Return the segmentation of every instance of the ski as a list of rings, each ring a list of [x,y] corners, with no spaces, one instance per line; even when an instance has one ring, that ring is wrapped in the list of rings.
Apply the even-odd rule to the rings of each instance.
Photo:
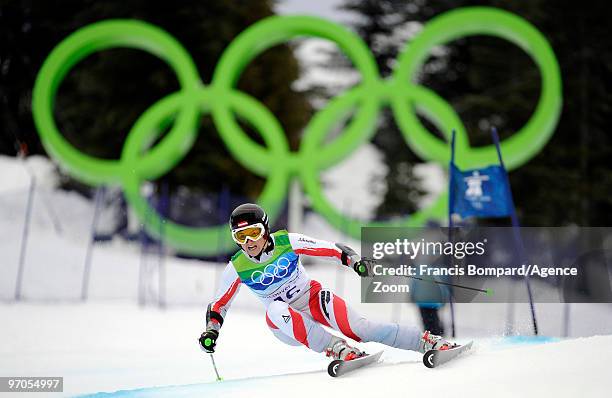
[[[426,367],[430,368],[434,368],[447,362],[455,358],[462,353],[471,349],[473,341],[468,342],[470,343],[446,350],[430,350],[425,353],[423,357],[423,362]]]
[[[338,377],[362,367],[372,364],[377,362],[381,355],[382,355],[383,351],[378,352],[373,354],[369,354],[349,361],[337,360],[332,361],[328,366],[328,374],[332,377]]]

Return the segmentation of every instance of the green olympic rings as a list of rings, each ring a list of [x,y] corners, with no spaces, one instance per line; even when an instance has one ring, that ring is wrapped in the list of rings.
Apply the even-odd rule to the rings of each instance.
[[[401,54],[394,75],[387,79],[381,79],[371,53],[359,37],[341,26],[318,18],[301,16],[270,17],[258,22],[240,34],[224,52],[218,63],[209,86],[203,84],[189,55],[175,39],[161,29],[146,23],[130,20],[112,20],[93,24],[76,31],[57,46],[45,61],[35,83],[33,98],[34,119],[45,148],[73,176],[94,185],[121,184],[128,200],[151,234],[157,235],[163,222],[167,242],[177,249],[196,254],[213,254],[235,247],[224,225],[204,228],[192,228],[161,219],[139,193],[143,181],[156,178],[168,172],[188,152],[197,136],[197,121],[202,113],[209,113],[230,153],[245,167],[268,180],[258,200],[274,221],[283,207],[289,181],[293,177],[299,178],[315,209],[333,225],[359,238],[361,226],[422,225],[428,218],[443,219],[447,204],[447,193],[441,194],[432,205],[402,220],[368,223],[345,216],[327,200],[320,185],[319,172],[341,161],[374,134],[377,116],[382,106],[390,106],[409,147],[425,160],[446,164],[450,159],[448,136],[454,128],[457,132],[457,163],[463,167],[476,167],[496,162],[495,146],[472,148],[463,124],[450,105],[431,90],[415,84],[415,75],[425,61],[431,48],[468,35],[482,34],[495,36],[511,41],[532,56],[541,73],[542,85],[539,102],[533,116],[521,130],[501,143],[508,169],[514,169],[532,158],[547,143],[557,124],[561,108],[561,78],[556,58],[545,38],[528,22],[510,13],[493,8],[473,7],[448,12],[432,19]],[[163,59],[175,70],[181,87],[179,91],[161,99],[144,112],[131,129],[119,160],[98,159],[81,153],[63,138],[53,119],[54,98],[63,78],[75,64],[91,53],[113,47],[127,47],[145,50]],[[251,60],[268,48],[298,36],[313,36],[334,41],[349,58],[361,75],[361,83],[330,101],[327,107],[316,114],[305,129],[299,152],[291,152],[281,125],[264,105],[235,87],[241,73]],[[259,131],[265,143],[264,147],[250,139],[237,122],[235,114]],[[415,115],[418,111],[446,135],[447,141],[441,140],[426,130]],[[325,142],[328,133],[347,116],[353,116],[343,132],[330,142]],[[151,147],[165,127],[172,124],[171,130],[155,146]],[[217,244],[219,236],[223,237],[222,245]]]
[[[45,149],[76,177],[93,184],[121,183],[121,177],[127,170],[121,162],[113,160],[102,160],[82,154],[67,142],[58,130],[53,117],[53,106],[58,87],[69,70],[79,61],[97,51],[114,47],[130,47],[145,50],[165,60],[176,71],[185,101],[173,128],[157,147],[153,148],[135,167],[146,178],[154,178],[166,172],[168,164],[175,164],[189,147],[191,143],[183,138],[184,148],[175,146],[180,136],[188,136],[193,142],[196,132],[195,128],[198,115],[196,103],[189,101],[188,95],[196,91],[201,85],[197,70],[187,51],[171,36],[162,30],[149,24],[136,21],[105,21],[82,28],[64,40],[56,47],[45,61],[37,77],[33,94],[33,116]]]

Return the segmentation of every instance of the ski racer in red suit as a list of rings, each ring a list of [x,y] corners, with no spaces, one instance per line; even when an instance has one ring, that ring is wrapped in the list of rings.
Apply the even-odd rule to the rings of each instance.
[[[455,346],[442,338],[416,328],[395,323],[376,322],[365,318],[349,307],[343,299],[308,276],[300,262],[300,256],[313,256],[331,259],[344,266],[352,267],[360,276],[372,275],[372,261],[362,258],[349,247],[282,230],[270,234],[267,213],[256,204],[243,204],[233,211],[230,220],[233,240],[242,248],[232,258],[226,267],[216,297],[208,306],[206,316],[206,330],[199,338],[200,347],[206,352],[213,353],[226,314],[241,285],[247,285],[262,301],[266,309],[266,322],[272,333],[281,341],[290,345],[303,345],[316,352],[323,352],[334,359],[349,360],[360,357],[363,353],[344,339],[336,337],[321,326],[326,326],[357,342],[375,341],[392,347],[423,352],[434,349],[444,350]]]

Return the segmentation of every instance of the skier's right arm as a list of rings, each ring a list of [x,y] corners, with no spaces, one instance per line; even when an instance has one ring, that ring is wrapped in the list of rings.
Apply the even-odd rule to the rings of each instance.
[[[201,349],[208,353],[214,352],[217,339],[219,335],[219,331],[224,321],[225,316],[240,287],[241,281],[233,265],[230,260],[224,271],[221,279],[221,283],[216,293],[213,301],[208,305],[206,315],[206,331],[200,336],[199,341]]]

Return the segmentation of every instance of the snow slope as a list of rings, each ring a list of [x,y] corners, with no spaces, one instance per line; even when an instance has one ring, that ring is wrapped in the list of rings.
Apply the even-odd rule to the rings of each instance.
[[[420,354],[387,348],[383,358],[385,363],[403,363],[390,366],[379,366],[363,370],[341,379],[331,379],[326,373],[327,358],[301,347],[286,346],[275,339],[266,327],[263,308],[244,309],[232,308],[223,327],[215,359],[224,382],[216,382],[209,356],[198,350],[197,339],[203,326],[204,309],[188,308],[163,311],[156,308],[142,308],[124,303],[102,303],[46,305],[21,303],[0,306],[0,318],[11,320],[0,327],[0,374],[4,376],[54,375],[64,377],[65,395],[120,392],[111,396],[144,397],[218,397],[295,396],[299,397],[313,395],[362,397],[369,396],[444,396],[457,392],[457,397],[575,397],[603,397],[612,387],[607,360],[612,352],[612,335],[581,338],[540,345],[522,345],[503,338],[477,338],[474,352],[455,362],[434,370],[423,367]],[[359,345],[370,352],[380,349],[381,345],[373,343]]]
[[[419,354],[390,349],[385,351],[385,363],[406,362],[400,365],[374,367],[336,381],[325,374],[327,359],[300,347],[290,347],[278,342],[266,328],[263,309],[246,288],[239,294],[226,320],[215,357],[224,381],[217,384],[209,357],[198,349],[196,340],[204,325],[204,312],[223,265],[166,257],[164,267],[167,282],[163,289],[169,309],[136,306],[141,266],[139,247],[118,241],[94,247],[88,303],[79,303],[84,260],[92,217],[92,203],[73,193],[54,190],[56,183],[48,160],[33,157],[23,161],[0,157],[0,353],[0,376],[64,376],[64,396],[122,391],[114,396],[262,396],[309,396],[316,394],[351,396],[411,396],[434,392],[440,395],[479,396],[603,396],[612,386],[604,362],[612,351],[612,337],[591,337],[527,348],[510,343],[498,336],[504,332],[509,307],[504,304],[457,304],[457,332],[463,342],[469,337],[477,338],[476,351],[459,362],[431,371],[422,366]],[[306,264],[309,274],[344,297],[356,310],[373,319],[419,324],[417,309],[409,304],[360,304],[359,279],[349,270],[328,263]],[[569,336],[591,336],[595,334],[612,334],[612,306],[608,304],[572,304]],[[347,203],[346,192],[365,189],[368,179],[365,172],[345,186],[346,165],[338,165],[325,176],[329,194],[338,207],[361,219],[377,204],[373,198],[358,208]],[[13,302],[29,176],[35,174],[37,183],[23,282],[24,302]],[[563,304],[536,304],[541,333],[552,336],[562,334]],[[302,232],[325,239],[345,241],[341,235],[315,214],[306,218]],[[515,332],[529,335],[531,327],[527,304],[518,304],[513,308]],[[154,304],[160,287],[156,287],[156,258],[151,261],[149,302]],[[53,229],[53,216],[61,220],[61,234]],[[345,163],[358,161],[359,153],[371,154],[367,146]],[[379,345],[370,343],[361,346],[370,351],[381,349]],[[448,323],[448,307],[440,315]],[[359,242],[347,241],[357,247]]]
[[[390,366],[376,366],[361,370],[340,379],[330,379],[325,370],[304,373],[216,382],[183,386],[174,386],[127,391],[120,391],[110,394],[96,394],[92,397],[211,397],[244,397],[263,396],[274,397],[297,396],[310,397],[318,393],[325,396],[374,397],[380,396],[391,397],[411,396],[416,397],[443,397],[451,395],[457,397],[577,397],[607,397],[612,384],[608,376],[606,355],[602,355],[602,346],[609,353],[612,348],[612,336],[595,337],[538,346],[513,347],[499,350],[484,346],[461,359],[434,370],[427,369],[417,360]]]

